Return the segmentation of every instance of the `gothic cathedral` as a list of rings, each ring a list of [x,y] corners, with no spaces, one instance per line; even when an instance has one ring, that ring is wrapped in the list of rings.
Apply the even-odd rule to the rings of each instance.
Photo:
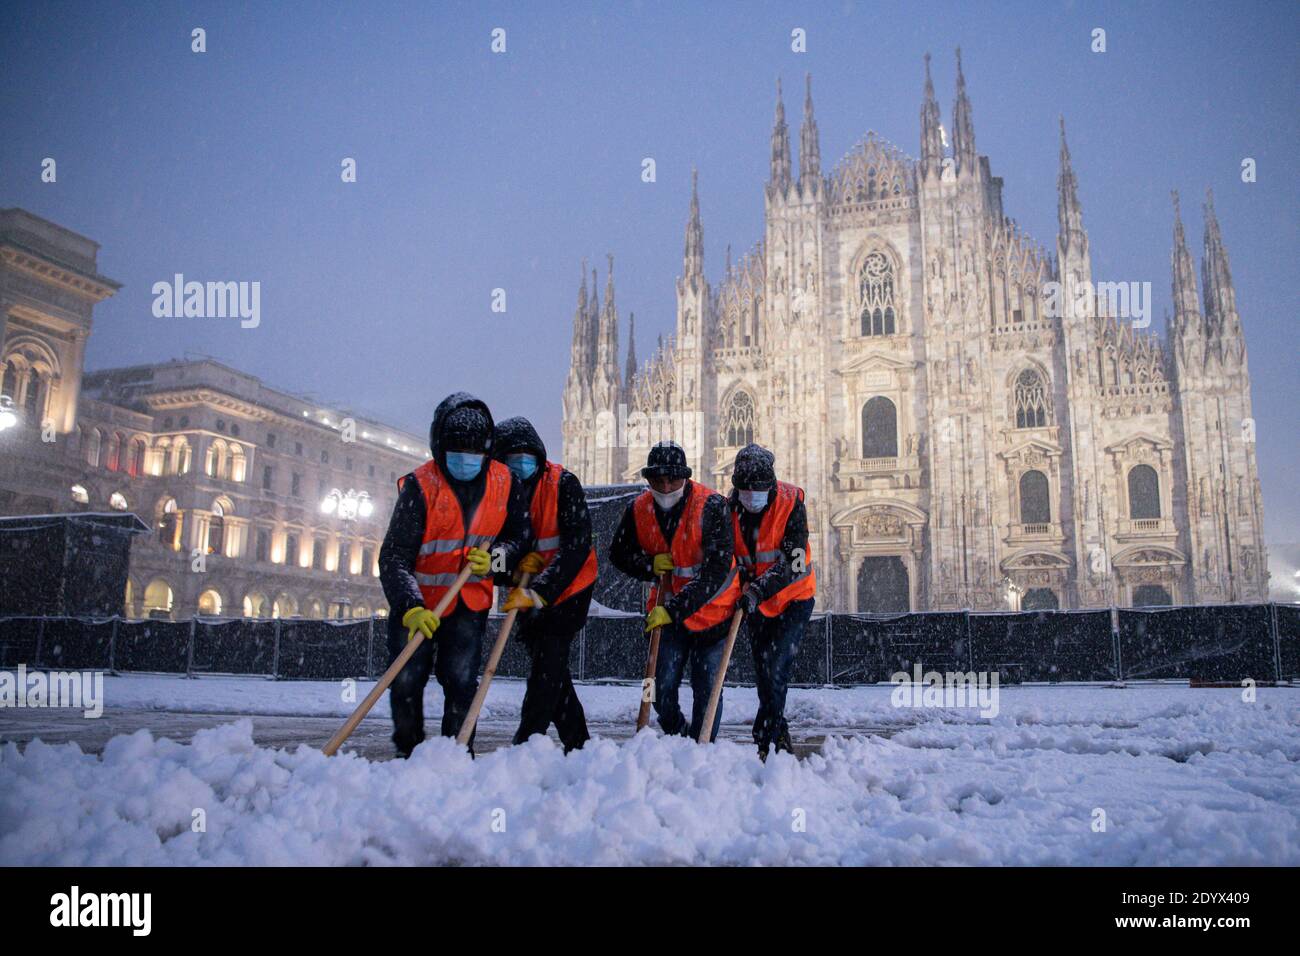
[[[796,180],[779,82],[762,240],[714,285],[705,277],[698,189],[692,186],[682,274],[676,284],[676,333],[639,366],[631,342],[622,372],[611,260],[603,304],[584,267],[563,404],[564,463],[588,485],[636,482],[650,443],[669,437],[684,445],[697,480],[726,493],[735,452],[752,440],[775,452],[778,475],[806,489],[813,559],[819,563],[819,608],[842,611],[1069,608],[1266,601],[1268,576],[1245,343],[1212,197],[1205,204],[1200,290],[1174,195],[1171,315],[1162,341],[1127,314],[1121,283],[1093,284],[1089,244],[1062,122],[1058,187],[1059,230],[1054,253],[1036,244],[1003,214],[1002,181],[978,152],[959,52],[951,130],[942,128],[926,55],[919,161],[870,132],[829,174],[823,174],[810,85],[805,95]]]

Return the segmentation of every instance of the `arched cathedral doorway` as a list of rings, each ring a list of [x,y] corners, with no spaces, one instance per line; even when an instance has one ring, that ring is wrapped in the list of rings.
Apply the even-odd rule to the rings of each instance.
[[[866,556],[859,568],[857,580],[857,610],[862,613],[896,613],[909,611],[909,578],[907,568],[899,556]]]

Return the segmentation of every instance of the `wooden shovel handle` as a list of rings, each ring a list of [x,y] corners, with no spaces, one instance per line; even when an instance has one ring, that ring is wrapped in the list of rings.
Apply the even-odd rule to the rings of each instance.
[[[488,660],[471,705],[466,715],[456,739],[460,745],[467,746],[476,724],[477,719],[485,700],[489,686],[495,674],[519,609],[509,610],[506,615],[490,653]],[[531,579],[531,573],[522,573],[518,587],[526,588]]]
[[[699,732],[698,743],[711,742],[712,728],[722,692],[728,667],[741,622],[745,616],[739,606],[734,612],[717,673],[714,680],[704,718]]]
[[[327,742],[322,751],[326,756],[333,756],[372,708],[426,638],[418,629],[384,674],[335,735]],[[471,575],[471,567],[467,564],[432,610],[440,619]]]
[[[661,628],[656,628],[651,633],[645,675],[641,686],[642,694],[635,730],[639,731],[648,725],[652,706],[656,690],[655,683]],[[663,573],[660,577],[656,594],[656,607],[662,606],[668,575]]]

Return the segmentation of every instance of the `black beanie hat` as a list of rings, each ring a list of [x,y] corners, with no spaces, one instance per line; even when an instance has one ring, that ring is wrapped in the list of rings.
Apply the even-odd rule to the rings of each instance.
[[[776,481],[774,466],[774,455],[768,450],[759,445],[751,443],[740,450],[736,456],[732,478],[734,487],[743,490],[757,490],[771,487]]]
[[[492,429],[490,422],[480,409],[470,406],[462,406],[450,412],[442,426],[440,438],[441,447],[446,450],[459,449],[486,452],[491,445]]]
[[[688,465],[683,448],[675,442],[668,440],[653,445],[649,452],[646,465],[641,471],[642,477],[649,478],[687,479],[691,477],[692,471]]]

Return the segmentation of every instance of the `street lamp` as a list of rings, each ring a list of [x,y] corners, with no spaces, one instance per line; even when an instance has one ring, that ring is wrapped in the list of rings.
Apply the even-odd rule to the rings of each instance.
[[[374,507],[373,501],[367,492],[350,489],[344,492],[336,488],[330,490],[320,502],[320,511],[326,515],[335,515],[342,520],[349,521],[368,518],[373,513]]]
[[[12,400],[9,396],[0,395],[0,432],[5,431],[17,425],[18,419]]]

